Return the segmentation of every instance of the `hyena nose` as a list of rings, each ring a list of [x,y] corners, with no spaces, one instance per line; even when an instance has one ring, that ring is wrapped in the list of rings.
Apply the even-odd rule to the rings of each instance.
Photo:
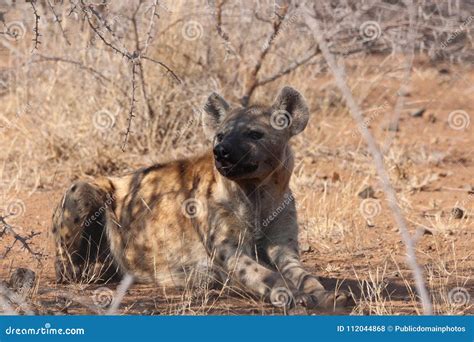
[[[216,145],[213,150],[214,155],[217,160],[220,161],[227,160],[231,157],[230,156],[229,148],[225,146],[221,143],[221,144]]]

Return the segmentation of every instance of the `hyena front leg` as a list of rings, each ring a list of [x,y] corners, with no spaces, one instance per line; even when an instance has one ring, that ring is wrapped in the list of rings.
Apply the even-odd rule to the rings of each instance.
[[[347,296],[343,293],[336,293],[336,291],[327,291],[320,282],[318,278],[305,270],[299,258],[298,241],[298,227],[295,219],[291,217],[284,217],[285,214],[281,213],[278,221],[268,227],[263,243],[263,247],[269,259],[281,274],[301,292],[309,296],[302,297],[303,301],[302,304],[310,307],[327,308],[344,307],[347,302]]]
[[[112,203],[106,191],[97,185],[85,182],[75,182],[66,192],[53,215],[53,226],[52,231],[55,238],[56,250],[56,278],[58,282],[95,281],[108,281],[116,272],[109,251],[105,233],[105,208]]]
[[[337,293],[334,291],[327,291],[320,282],[317,277],[305,270],[299,259],[297,252],[290,247],[279,245],[269,245],[267,249],[267,254],[283,277],[293,284],[299,291],[310,296],[303,298],[302,304],[309,307],[327,308],[344,307],[347,301],[347,296],[342,293]]]
[[[258,263],[252,256],[252,250],[250,245],[246,240],[246,232],[242,230],[242,223],[229,215],[224,215],[224,219],[214,221],[219,223],[213,227],[216,229],[211,229],[208,240],[211,252],[217,262],[230,279],[242,285],[253,294],[262,299],[269,301],[278,306],[289,306],[293,305],[299,294],[295,287],[280,274]]]

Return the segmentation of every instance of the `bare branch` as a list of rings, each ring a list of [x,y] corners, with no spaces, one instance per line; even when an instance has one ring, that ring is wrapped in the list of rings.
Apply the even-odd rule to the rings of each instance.
[[[169,73],[176,82],[180,84],[182,83],[182,80],[177,75],[174,71],[165,64],[161,62],[146,56],[141,56],[140,59],[150,61],[161,66],[165,69],[166,69],[167,73]]]
[[[158,3],[158,0],[154,0],[151,9],[152,14],[151,15],[149,24],[147,32],[147,37],[145,41],[144,46],[142,50],[142,54],[146,54],[149,45],[153,38],[152,32],[154,27],[154,20],[155,16],[159,16],[158,15],[156,11]]]
[[[216,28],[218,35],[222,38],[226,52],[226,57],[229,55],[233,55],[233,56],[237,55],[235,49],[230,41],[229,35],[225,32],[224,31],[222,27],[222,15],[223,7],[226,2],[226,0],[221,0],[223,1],[216,1],[215,10],[215,14]]]
[[[36,0],[31,0],[29,1],[33,10],[33,12],[35,19],[35,25],[33,29],[34,35],[33,40],[34,44],[33,51],[38,49],[38,48],[41,43],[39,39],[40,35],[41,36],[39,32],[39,23],[40,17],[35,6]]]
[[[285,19],[288,12],[289,7],[290,6],[286,5],[282,7],[282,12],[277,15],[277,19],[273,23],[273,30],[264,47],[260,54],[259,58],[250,75],[250,83],[244,95],[241,100],[242,106],[247,106],[250,101],[252,96],[254,92],[258,86],[258,75],[260,71],[264,61],[273,44],[275,38],[280,31],[281,26]]]
[[[222,10],[224,5],[226,1],[225,0],[221,1],[217,0],[216,3],[216,9],[215,13],[216,13],[215,17],[216,21],[216,28],[219,35],[225,42],[229,41],[229,36],[223,31],[222,26]]]
[[[114,51],[118,53],[124,57],[128,59],[132,58],[130,53],[128,51],[124,51],[118,48],[108,41],[106,39],[94,24],[93,24],[89,14],[86,10],[83,9],[86,14],[86,17],[89,25],[95,33],[102,41],[103,43]]]
[[[135,97],[136,89],[136,74],[137,72],[136,67],[138,66],[138,62],[134,60],[131,61],[132,65],[132,80],[131,85],[132,89],[132,93],[130,105],[130,108],[127,121],[127,129],[125,133],[124,140],[121,148],[123,152],[124,151],[130,135],[131,131],[132,120],[135,116],[134,112],[135,110],[135,105],[136,101]]]
[[[138,60],[139,76],[141,84],[141,88],[143,97],[145,101],[147,113],[149,118],[154,118],[154,112],[151,105],[148,95],[146,84],[145,75],[143,65],[140,60]],[[141,51],[140,44],[140,39],[138,29],[138,22],[136,17],[141,5],[140,2],[133,14],[132,19],[133,28],[135,41],[135,51]],[[150,19],[153,20],[153,17]]]
[[[311,60],[314,57],[320,53],[320,50],[316,48],[316,49],[307,56],[302,59],[291,64],[291,65],[277,73],[267,78],[258,81],[256,87],[257,88],[272,82],[296,70],[301,66],[305,64]]]

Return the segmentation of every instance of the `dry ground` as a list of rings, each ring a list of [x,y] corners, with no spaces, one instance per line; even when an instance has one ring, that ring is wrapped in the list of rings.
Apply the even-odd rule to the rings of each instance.
[[[138,94],[136,126],[125,152],[120,151],[126,122],[129,100],[118,85],[130,84],[127,62],[115,54],[105,62],[98,58],[106,53],[104,48],[91,60],[82,49],[76,55],[83,65],[101,69],[111,82],[92,77],[89,71],[66,64],[33,61],[18,57],[13,64],[20,70],[15,91],[1,92],[0,133],[0,214],[18,213],[6,219],[19,234],[41,233],[31,239],[30,248],[45,255],[39,262],[17,243],[8,251],[13,238],[8,234],[0,237],[0,280],[7,280],[16,268],[25,267],[36,271],[36,282],[26,299],[33,312],[40,314],[83,314],[104,311],[112,293],[96,284],[55,285],[53,267],[54,253],[50,228],[52,209],[69,183],[75,179],[122,173],[138,167],[209,149],[192,114],[211,90],[219,91],[236,103],[239,83],[218,80],[238,78],[247,71],[243,66],[227,78],[230,67],[221,68],[221,75],[204,59],[205,51],[188,56],[202,40],[189,42],[186,46],[171,42],[177,38],[160,36],[152,51],[157,56],[167,53],[166,62],[186,80],[186,87],[173,88],[172,81],[157,69],[146,69],[149,94],[158,119],[147,120],[144,95]],[[364,112],[366,123],[384,151],[384,161],[412,234],[416,239],[416,252],[437,314],[473,314],[474,226],[474,123],[453,121],[452,112],[460,110],[467,114],[463,119],[474,120],[474,70],[472,64],[435,63],[422,55],[414,59],[407,86],[401,88],[405,58],[396,54],[372,55],[363,54],[346,59],[349,85]],[[418,314],[422,312],[405,258],[405,249],[378,182],[371,158],[359,133],[344,104],[330,73],[319,59],[257,90],[255,100],[270,102],[280,87],[289,84],[300,90],[308,99],[312,115],[308,129],[293,141],[297,161],[292,185],[299,208],[300,240],[304,264],[330,288],[337,286],[352,292],[356,303],[343,312],[349,314]],[[235,289],[202,293],[198,296],[191,292],[136,284],[127,291],[120,308],[122,314],[280,314],[285,313],[250,298]],[[404,99],[397,130],[388,130],[388,119],[401,95]],[[104,126],[96,122],[97,112],[104,109],[113,113],[113,124]],[[38,54],[53,54],[60,38],[53,41],[43,37],[44,44]],[[277,67],[276,52],[266,59],[265,73]],[[374,190],[367,200],[358,194],[369,187]],[[62,51],[67,58],[77,57],[67,45]],[[1,66],[12,65],[12,58],[3,54]],[[22,51],[29,51],[31,41],[26,39]],[[104,64],[118,66],[116,71],[105,69]],[[304,308],[289,313],[306,314]],[[421,109],[425,109],[421,116],[411,116]],[[290,32],[289,28],[279,39],[283,40]],[[118,284],[106,284],[114,291]],[[172,50],[177,45],[185,52]],[[20,312],[26,308],[13,306]],[[81,41],[77,35],[70,40]]]

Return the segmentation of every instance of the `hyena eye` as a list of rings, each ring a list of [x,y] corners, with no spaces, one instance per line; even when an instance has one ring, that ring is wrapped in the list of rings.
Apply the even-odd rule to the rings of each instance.
[[[218,133],[215,138],[217,142],[221,142],[223,138],[223,134],[222,133]]]
[[[249,132],[249,137],[254,140],[258,140],[262,138],[264,134],[263,133],[263,132],[258,131],[254,131],[254,130]]]

